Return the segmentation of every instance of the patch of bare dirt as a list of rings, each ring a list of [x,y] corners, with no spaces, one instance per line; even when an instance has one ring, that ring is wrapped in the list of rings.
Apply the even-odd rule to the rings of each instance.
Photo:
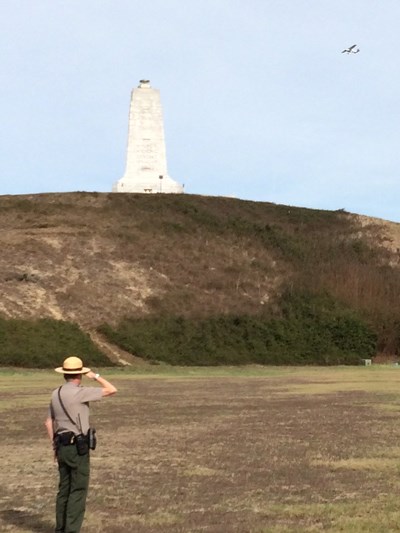
[[[360,215],[355,215],[356,220],[360,223],[361,227],[374,239],[376,240],[376,230],[378,229],[380,236],[379,243],[393,253],[393,263],[396,264],[400,263],[400,224],[382,219]]]
[[[158,206],[156,198],[149,199],[137,198],[133,195],[122,196],[94,193],[67,193],[0,197],[0,244],[2,251],[0,258],[0,313],[6,317],[29,319],[46,317],[74,321],[86,329],[92,329],[103,322],[114,324],[125,316],[141,316],[151,310],[168,313],[173,306],[176,312],[200,311],[204,314],[239,310],[245,308],[255,313],[268,302],[283,279],[283,266],[273,258],[269,252],[247,237],[239,238],[233,233],[227,238],[207,231],[207,218],[199,236],[196,224],[191,232],[186,230],[187,218],[184,206],[175,209],[173,201],[167,198]]]
[[[76,232],[62,231],[48,235],[47,231],[9,230],[0,234],[0,245],[3,252],[0,257],[1,312],[8,317],[31,318],[45,317],[75,321],[84,326],[96,325],[102,322],[114,322],[116,318],[143,308],[147,297],[155,293],[149,273],[138,265],[121,260],[113,254],[114,245],[100,236],[80,235]]]

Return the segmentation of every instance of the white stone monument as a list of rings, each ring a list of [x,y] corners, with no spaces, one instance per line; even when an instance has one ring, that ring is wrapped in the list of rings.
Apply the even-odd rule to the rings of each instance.
[[[183,187],[168,176],[163,121],[162,110],[159,91],[151,87],[149,80],[141,80],[139,86],[132,90],[130,109],[126,167],[124,176],[113,185],[112,192],[159,193],[183,193]]]

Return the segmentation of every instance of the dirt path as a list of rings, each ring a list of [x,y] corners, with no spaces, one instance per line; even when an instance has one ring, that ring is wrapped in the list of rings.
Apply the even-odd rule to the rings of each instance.
[[[128,352],[114,345],[107,340],[105,336],[95,330],[87,330],[86,333],[88,333],[90,337],[93,342],[112,362],[122,366],[141,366],[149,364],[142,359],[138,357],[134,356]]]

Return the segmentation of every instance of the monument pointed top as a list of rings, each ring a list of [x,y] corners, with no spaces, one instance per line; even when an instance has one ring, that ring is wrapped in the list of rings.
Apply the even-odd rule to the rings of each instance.
[[[147,80],[142,79],[141,81],[140,79],[139,86],[137,87],[142,88],[151,88],[150,83],[150,82],[151,81]]]

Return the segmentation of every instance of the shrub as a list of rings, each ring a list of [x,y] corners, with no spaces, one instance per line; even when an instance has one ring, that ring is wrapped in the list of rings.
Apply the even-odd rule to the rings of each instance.
[[[263,364],[319,364],[323,365],[344,364],[357,364],[361,358],[370,358],[376,349],[376,336],[364,322],[352,311],[340,305],[327,295],[318,295],[285,293],[282,298],[282,312],[280,317],[272,317],[267,315],[251,316],[216,316],[197,320],[189,318],[166,316],[157,316],[135,319],[126,317],[115,329],[108,325],[103,325],[98,329],[112,342],[131,353],[149,360],[161,360],[171,364],[190,365],[209,365],[258,363]]]
[[[86,365],[111,366],[112,364],[106,356],[96,348],[89,337],[81,330],[77,324],[49,319],[42,319],[34,321],[0,318],[0,366],[7,366],[25,367],[34,368],[49,368],[59,366],[68,355],[75,355],[81,357]]]

